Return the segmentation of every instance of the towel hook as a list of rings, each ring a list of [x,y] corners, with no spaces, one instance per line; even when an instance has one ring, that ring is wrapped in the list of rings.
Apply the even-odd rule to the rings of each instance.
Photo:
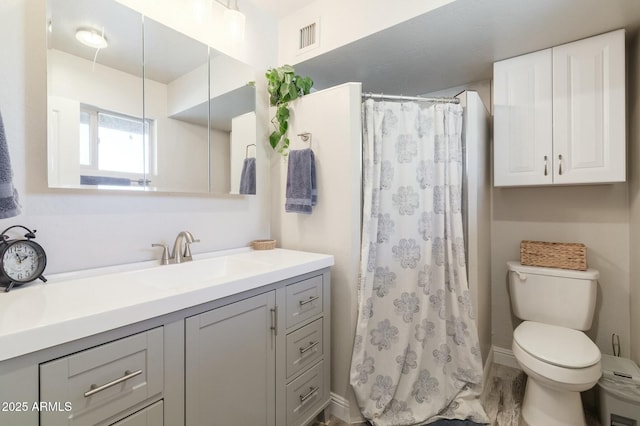
[[[312,147],[312,134],[309,132],[305,132],[298,134],[298,135],[304,143],[305,142],[309,142],[309,146]]]
[[[248,144],[247,146],[246,144],[245,155],[245,159],[248,158],[248,150],[250,146],[252,146],[256,147],[256,144]]]

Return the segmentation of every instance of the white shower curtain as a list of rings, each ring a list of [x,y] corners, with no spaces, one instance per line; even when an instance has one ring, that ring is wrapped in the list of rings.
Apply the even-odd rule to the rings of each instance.
[[[468,290],[461,209],[462,161],[461,131],[462,123],[462,107],[454,103],[393,102],[368,100],[363,103],[364,202],[359,304],[359,314],[351,368],[351,383],[363,414],[373,425],[415,425],[429,423],[438,419],[467,419],[485,424],[488,420],[479,400],[483,374],[477,331]]]

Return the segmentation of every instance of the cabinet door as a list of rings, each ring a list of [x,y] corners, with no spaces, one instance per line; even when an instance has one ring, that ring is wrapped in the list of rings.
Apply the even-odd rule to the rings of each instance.
[[[552,183],[552,101],[551,78],[552,69],[551,48],[522,56],[494,63],[494,186],[540,185]]]
[[[186,426],[248,425],[255,426],[275,424],[275,353],[276,339],[272,328],[275,303],[275,292],[269,292],[186,319]]]
[[[626,180],[625,157],[625,64],[624,29],[553,48],[554,148],[554,183],[616,182]]]

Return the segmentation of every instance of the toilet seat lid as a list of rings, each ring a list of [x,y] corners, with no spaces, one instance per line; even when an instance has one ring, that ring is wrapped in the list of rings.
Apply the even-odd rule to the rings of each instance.
[[[581,331],[530,321],[525,321],[514,330],[514,341],[524,350],[534,357],[554,365],[567,368],[585,368],[600,362],[601,354],[597,346]]]

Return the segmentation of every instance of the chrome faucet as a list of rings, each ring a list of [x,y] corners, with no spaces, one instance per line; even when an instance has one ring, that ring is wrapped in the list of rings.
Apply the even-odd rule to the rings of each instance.
[[[188,231],[182,231],[177,235],[170,258],[170,262],[178,264],[183,262],[192,260],[192,256],[190,248],[190,244],[195,242],[199,242],[199,240],[195,239],[192,234]]]
[[[182,231],[177,235],[170,257],[167,245],[163,244],[152,244],[153,247],[162,247],[163,250],[161,262],[162,265],[173,264],[177,264],[192,260],[192,256],[190,248],[190,244],[201,241],[199,239],[195,239],[191,233],[187,231]]]

